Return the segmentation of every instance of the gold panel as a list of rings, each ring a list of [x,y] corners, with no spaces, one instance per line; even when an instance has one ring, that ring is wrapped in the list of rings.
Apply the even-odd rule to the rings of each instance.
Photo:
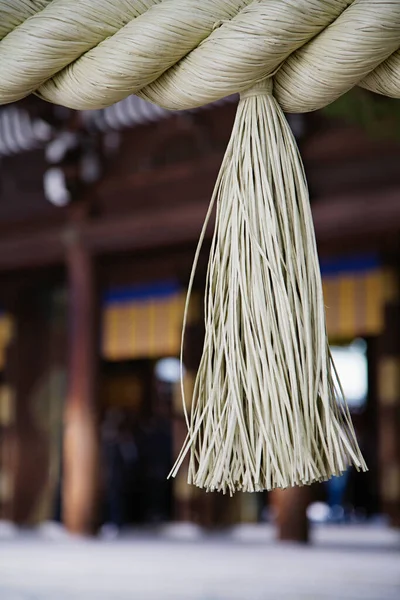
[[[334,335],[336,331],[336,325],[338,321],[337,310],[338,312],[338,307],[337,298],[338,294],[337,287],[337,280],[330,278],[324,278],[322,282],[325,307],[326,321],[327,329],[329,335]]]
[[[103,357],[109,360],[126,360],[140,358],[156,358],[164,356],[178,356],[180,349],[182,324],[185,298],[184,294],[180,293],[171,297],[112,304],[105,309],[103,315]]]
[[[385,298],[384,289],[384,272],[380,270],[375,270],[365,273],[352,273],[334,276],[323,277],[323,289],[328,336],[332,339],[350,339],[357,336],[370,335],[377,335],[382,332],[384,324],[384,316],[383,311]],[[386,272],[385,277],[389,277]]]
[[[338,324],[338,332],[339,336],[345,338],[347,337],[352,338],[357,334],[355,324],[356,321],[355,314],[358,308],[355,301],[356,295],[356,278],[349,276],[344,276],[339,279],[338,286],[339,317]]]
[[[382,272],[375,272],[367,275],[365,279],[365,292],[366,314],[366,332],[370,335],[377,335],[382,332],[384,324],[384,319],[383,310],[384,306],[383,285]]]

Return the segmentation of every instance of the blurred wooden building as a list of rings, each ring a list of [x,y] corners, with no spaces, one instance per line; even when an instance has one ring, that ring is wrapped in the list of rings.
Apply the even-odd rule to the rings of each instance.
[[[232,125],[236,106],[235,98],[197,111],[171,114],[132,97],[108,109],[77,113],[32,99],[0,109],[0,518],[28,525],[54,518],[59,512],[71,531],[89,532],[101,522],[101,421],[108,408],[117,408],[129,413],[136,428],[157,417],[170,425],[172,452],[176,454],[186,432],[178,384],[157,380],[158,360],[178,356],[185,293],[198,237]],[[368,369],[365,397],[356,402],[354,420],[371,469],[361,484],[356,480],[353,501],[368,512],[390,514],[393,523],[400,524],[400,168],[400,144],[386,139],[374,139],[361,130],[315,113],[290,119],[301,150],[308,178],[323,275],[328,331],[332,342],[338,349],[363,339]],[[239,495],[235,501],[200,493],[185,485],[184,472],[171,484],[168,517],[208,524],[258,519],[261,498]],[[189,393],[202,345],[202,295],[210,235],[202,251],[189,320],[185,350],[186,382]]]

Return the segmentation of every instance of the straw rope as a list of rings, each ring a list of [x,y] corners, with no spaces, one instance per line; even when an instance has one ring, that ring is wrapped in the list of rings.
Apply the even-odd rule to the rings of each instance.
[[[80,109],[106,107],[133,93],[167,108],[186,109],[205,104],[236,92],[242,93],[232,135],[226,152],[196,254],[185,312],[186,317],[196,264],[210,214],[216,204],[216,222],[207,277],[205,309],[206,327],[203,353],[195,385],[191,415],[187,415],[188,437],[171,475],[175,475],[186,454],[190,453],[189,481],[208,490],[247,491],[309,483],[342,473],[351,462],[358,470],[366,469],[332,362],[327,342],[321,282],[306,181],[298,150],[282,111],[306,112],[325,106],[357,84],[382,94],[400,98],[400,0],[208,0],[2,0],[0,6],[0,103],[11,102],[34,92],[49,101]]]
[[[247,89],[279,69],[275,77],[275,96],[284,110],[291,112],[305,112],[325,106],[354,86],[359,85],[388,96],[400,97],[400,2],[391,0],[200,0],[1,0],[0,8],[0,103],[12,102],[34,92],[49,101],[79,109],[102,108],[135,93],[164,107],[174,109],[192,108]]]

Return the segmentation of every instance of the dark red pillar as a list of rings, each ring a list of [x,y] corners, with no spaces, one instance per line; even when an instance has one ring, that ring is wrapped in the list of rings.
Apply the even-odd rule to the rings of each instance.
[[[310,503],[311,493],[309,485],[302,487],[295,487],[282,490],[278,489],[271,492],[272,502],[273,507],[276,517],[278,531],[277,536],[279,540],[286,541],[307,542],[309,538],[309,527],[306,512],[308,504]]]
[[[64,464],[63,491],[62,495],[63,521],[69,531],[81,534],[89,534],[93,532],[97,523],[99,452],[99,441],[96,400],[97,365],[98,359],[98,340],[97,329],[98,317],[94,267],[92,258],[78,237],[71,236],[67,248],[66,260],[68,272],[69,290],[68,296],[69,308],[69,357],[68,390],[65,408],[64,446],[63,450]]]

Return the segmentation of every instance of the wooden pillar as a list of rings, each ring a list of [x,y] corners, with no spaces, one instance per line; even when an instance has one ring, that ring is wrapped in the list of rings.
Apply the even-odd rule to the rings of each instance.
[[[271,492],[271,503],[275,513],[278,532],[277,535],[279,540],[286,541],[307,542],[309,538],[309,527],[306,512],[311,496],[311,491],[309,486],[286,488],[285,490],[278,489]]]
[[[72,235],[68,241],[66,258],[69,286],[68,300],[69,308],[69,356],[68,389],[64,419],[63,475],[62,504],[63,522],[69,531],[80,534],[91,534],[97,525],[99,441],[96,400],[97,365],[98,360],[97,353],[98,334],[97,329],[97,306],[94,268],[92,258],[80,240]]]
[[[0,439],[0,520],[11,520],[13,515],[14,497],[15,451],[15,419],[16,415],[15,396],[15,388],[12,386],[8,376],[8,351],[13,335],[14,324],[9,314],[7,317],[3,317],[3,321],[0,326]]]
[[[43,413],[49,397],[45,385],[49,362],[48,344],[49,340],[49,313],[48,290],[41,290],[39,286],[26,284],[15,289],[15,295],[9,307],[14,323],[14,333],[7,354],[7,361],[5,377],[8,389],[6,394],[10,405],[7,411],[13,414],[7,434],[9,481],[12,480],[12,497],[7,516],[17,523],[25,525],[34,525],[40,520],[39,507],[47,486],[48,476],[49,452],[47,434],[43,425]]]
[[[388,514],[393,525],[400,526],[400,276],[396,269],[386,272],[383,288],[385,293],[384,320],[384,329],[378,340],[378,426],[379,448],[379,465],[382,508],[384,513]]]

